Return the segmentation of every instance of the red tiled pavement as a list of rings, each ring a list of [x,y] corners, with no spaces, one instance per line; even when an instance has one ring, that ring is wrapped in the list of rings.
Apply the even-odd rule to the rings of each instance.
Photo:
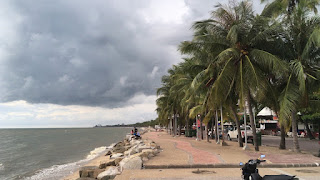
[[[189,142],[174,140],[170,140],[175,143],[176,143],[176,148],[180,149],[188,153],[192,157],[194,165],[195,164],[207,164],[220,163],[220,161],[216,156],[211,153],[192,147],[190,143]]]
[[[209,152],[193,147],[190,142],[188,142],[181,140],[174,140],[168,139],[168,141],[175,143],[175,147],[189,154],[190,158],[189,163],[192,164],[208,164],[221,163],[217,156]],[[147,137],[155,141],[159,138],[159,133],[157,132],[149,132]]]

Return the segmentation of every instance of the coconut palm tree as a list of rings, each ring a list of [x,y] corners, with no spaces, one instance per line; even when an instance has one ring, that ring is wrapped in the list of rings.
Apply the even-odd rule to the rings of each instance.
[[[317,12],[317,7],[320,3],[319,0],[276,0],[269,4],[268,4],[262,14],[266,15],[275,16],[281,15],[282,19],[282,24],[284,25],[283,38],[287,47],[284,51],[288,52],[283,59],[289,62],[290,72],[286,78],[286,82],[280,98],[280,120],[282,121],[291,119],[292,129],[294,140],[294,151],[300,151],[297,135],[297,114],[298,108],[302,106],[306,107],[307,105],[306,101],[308,96],[308,84],[317,80],[316,72],[319,70],[318,65],[318,59],[320,40],[320,32],[319,28],[320,22],[319,18],[311,15]]]
[[[244,1],[233,7],[227,7],[219,6],[218,10],[214,13],[214,21],[208,22],[202,22],[208,26],[216,26],[221,27],[221,32],[217,32],[217,34],[227,34],[226,39],[228,46],[216,57],[215,64],[222,69],[217,78],[214,82],[212,88],[212,94],[215,98],[216,103],[221,104],[225,102],[227,98],[233,90],[239,95],[240,103],[240,107],[244,108],[245,102],[247,102],[249,109],[250,124],[252,125],[255,150],[260,150],[257,143],[256,130],[253,117],[252,107],[252,100],[266,89],[265,76],[267,72],[277,73],[284,69],[280,59],[268,52],[261,47],[266,38],[273,34],[278,29],[278,24],[268,25],[262,17],[253,15],[251,4],[247,1]],[[224,17],[230,17],[228,24],[223,21],[221,22],[218,20],[224,20]]]

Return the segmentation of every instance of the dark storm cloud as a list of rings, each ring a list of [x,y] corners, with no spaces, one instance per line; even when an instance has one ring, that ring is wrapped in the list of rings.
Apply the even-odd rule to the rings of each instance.
[[[160,84],[161,77],[172,64],[179,62],[180,57],[176,49],[180,41],[191,39],[190,27],[193,21],[206,16],[212,8],[214,3],[210,0],[200,3],[193,1],[185,1],[189,9],[187,14],[183,17],[185,22],[181,23],[163,22],[157,22],[147,23],[145,17],[140,13],[152,2],[148,0],[130,1],[82,1],[77,0],[33,1],[26,0],[24,1],[12,1],[12,8],[21,18],[17,26],[17,40],[13,46],[9,48],[10,56],[5,60],[2,80],[4,92],[1,97],[2,101],[25,100],[32,103],[49,103],[65,105],[76,104],[81,105],[114,107],[123,105],[137,93],[143,93],[147,95],[154,95]]]

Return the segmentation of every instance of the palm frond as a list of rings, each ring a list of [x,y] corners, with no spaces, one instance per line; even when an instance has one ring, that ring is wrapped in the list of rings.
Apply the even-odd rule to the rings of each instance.
[[[302,59],[308,59],[310,54],[311,54],[311,51],[314,51],[314,48],[319,48],[320,46],[320,29],[318,28],[316,28],[312,33],[309,38],[306,45],[305,46],[302,53]]]

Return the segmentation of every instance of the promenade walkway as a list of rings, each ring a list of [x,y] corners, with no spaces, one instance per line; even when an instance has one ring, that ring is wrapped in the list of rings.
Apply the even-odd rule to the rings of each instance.
[[[259,169],[261,173],[259,174],[291,174],[298,175],[306,180],[320,177],[320,167],[314,167],[320,164],[320,158],[314,156],[308,153],[299,153],[291,152],[288,150],[280,150],[274,147],[260,146],[260,151],[258,152],[254,151],[252,144],[249,144],[249,150],[243,150],[240,146],[239,148],[237,142],[226,141],[228,145],[224,146],[217,144],[212,140],[208,143],[206,140],[196,141],[195,138],[188,138],[183,136],[177,137],[173,137],[165,132],[149,132],[143,135],[143,139],[150,139],[156,142],[162,150],[159,154],[143,164],[145,169],[139,171],[135,170],[126,170],[120,175],[116,177],[116,180],[127,179],[143,180],[146,179],[159,179],[163,180],[176,179],[234,179],[240,179],[241,174],[239,162],[245,162],[249,160],[258,158],[261,154],[265,154],[267,162],[265,163],[264,168]],[[309,173],[303,173],[306,168],[301,167],[308,167]],[[298,168],[285,168],[293,166]]]

